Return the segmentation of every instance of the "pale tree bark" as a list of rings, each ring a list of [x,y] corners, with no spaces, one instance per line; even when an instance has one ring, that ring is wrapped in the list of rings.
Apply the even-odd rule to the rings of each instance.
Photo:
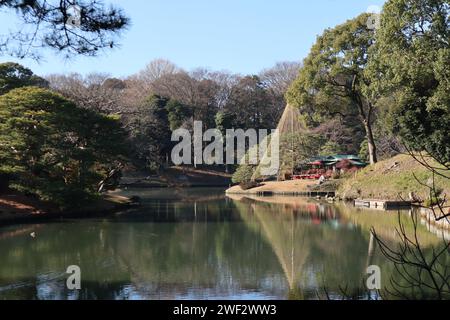
[[[367,138],[368,144],[369,160],[372,165],[376,163],[377,163],[378,159],[377,158],[377,150],[373,133],[372,126],[373,105],[369,102],[368,103],[368,109],[367,114],[364,120],[363,120]],[[363,116],[365,115],[363,112]]]
[[[357,104],[359,115],[364,127],[368,144],[369,160],[371,165],[377,163],[377,157],[376,146],[372,128],[372,116],[374,111],[374,107],[372,103],[363,97],[357,92],[356,88],[356,84],[357,76],[355,75],[353,79],[352,86],[352,92],[351,96],[353,101]]]
[[[376,145],[374,139],[372,127],[369,121],[365,120],[364,123],[368,145],[369,158],[370,164],[374,164],[378,162],[377,157]]]

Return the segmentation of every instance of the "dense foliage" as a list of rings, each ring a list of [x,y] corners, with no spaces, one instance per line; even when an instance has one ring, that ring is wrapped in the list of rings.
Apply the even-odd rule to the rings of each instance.
[[[243,184],[248,183],[252,180],[252,177],[255,171],[255,166],[247,164],[244,164],[239,166],[235,172],[232,177],[232,182],[235,183]]]
[[[450,159],[450,88],[448,66],[450,62],[450,51],[449,47],[450,35],[450,3],[445,0],[390,0],[385,4],[381,17],[380,29],[375,30],[368,25],[369,15],[363,14],[343,24],[327,30],[319,37],[305,60],[299,74],[287,94],[288,101],[301,108],[305,122],[318,133],[331,122],[338,120],[345,127],[354,128],[353,141],[360,145],[359,155],[375,163],[378,157],[391,157],[406,147],[409,151],[424,151],[432,156],[442,164],[448,166]],[[324,148],[324,154],[334,150],[345,151],[345,140],[336,144],[335,138],[330,140]],[[364,130],[364,138],[359,135],[360,129]],[[346,131],[345,136],[352,136]]]
[[[390,96],[388,107],[385,114],[386,122],[391,130],[401,137],[403,143],[413,150],[418,151],[425,151],[430,154],[441,163],[450,163],[450,50],[449,46],[450,38],[450,5],[448,0],[391,0],[385,5],[382,16],[381,27],[377,32],[376,43],[371,54],[369,73],[371,83],[372,96]]]
[[[99,182],[123,160],[122,155],[125,154],[123,135],[118,120],[98,113],[77,107],[74,103],[57,94],[45,89],[34,87],[26,87],[13,90],[0,97],[0,175],[8,177],[10,187],[23,192],[36,195],[41,199],[50,201],[62,207],[73,207],[81,204],[96,195]]]
[[[356,18],[334,28],[326,30],[317,40],[308,56],[304,61],[303,66],[296,80],[287,93],[288,101],[294,105],[301,108],[303,112],[311,114],[311,118],[329,118],[337,115],[343,118],[357,118],[364,129],[369,148],[369,157],[372,164],[377,161],[376,148],[372,126],[375,112],[373,102],[365,93],[365,87],[369,84],[364,72],[368,62],[368,51],[374,41],[374,31],[367,28],[368,14],[362,14]]]
[[[4,94],[8,92],[13,89],[27,86],[31,86],[48,87],[48,82],[44,79],[35,75],[30,69],[24,67],[19,64],[11,62],[5,63],[0,63],[0,95]]]
[[[174,106],[172,101],[169,105],[169,100],[156,95],[152,95],[142,102],[135,113],[127,120],[127,126],[130,136],[130,140],[132,144],[135,158],[139,161],[143,162],[145,167],[153,171],[157,171],[167,162],[170,155],[171,146],[172,146],[168,106]]]

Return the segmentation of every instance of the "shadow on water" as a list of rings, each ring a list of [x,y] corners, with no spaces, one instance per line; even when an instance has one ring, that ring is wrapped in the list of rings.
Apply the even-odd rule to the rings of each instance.
[[[139,191],[145,207],[125,212],[109,219],[96,219],[0,228],[0,299],[317,299],[317,294],[324,286],[333,296],[339,296],[341,288],[345,286],[349,292],[355,292],[360,286],[368,264],[378,264],[390,273],[388,264],[370,242],[370,233],[365,221],[359,221],[348,208],[298,198],[236,199],[225,198],[221,190],[183,191],[177,194],[167,190]],[[79,292],[66,289],[66,268],[70,265],[79,265],[82,271],[82,288]],[[384,227],[386,231],[392,227],[390,219]],[[29,237],[31,232],[36,232],[36,238]],[[395,243],[395,237],[388,240]]]

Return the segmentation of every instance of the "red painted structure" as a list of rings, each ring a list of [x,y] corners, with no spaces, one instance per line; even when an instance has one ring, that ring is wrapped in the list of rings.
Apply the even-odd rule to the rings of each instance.
[[[326,178],[331,178],[335,172],[342,173],[356,171],[366,166],[367,164],[359,159],[359,157],[351,155],[337,155],[333,156],[316,158],[306,163],[298,168],[297,173],[293,175],[292,180],[316,180],[323,176]]]

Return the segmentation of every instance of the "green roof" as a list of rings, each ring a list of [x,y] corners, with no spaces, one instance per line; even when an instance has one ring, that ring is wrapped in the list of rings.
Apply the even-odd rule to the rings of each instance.
[[[367,163],[365,162],[355,160],[351,160],[351,163],[356,166],[364,167],[367,166]]]
[[[368,165],[357,156],[355,155],[331,155],[329,156],[322,156],[314,157],[310,159],[309,163],[317,161],[321,161],[327,164],[328,165],[333,165],[343,160],[350,160],[354,165],[359,166],[364,166]]]
[[[361,161],[359,157],[355,155],[332,155],[325,158],[332,160],[339,160],[337,161],[346,160],[354,160]]]

